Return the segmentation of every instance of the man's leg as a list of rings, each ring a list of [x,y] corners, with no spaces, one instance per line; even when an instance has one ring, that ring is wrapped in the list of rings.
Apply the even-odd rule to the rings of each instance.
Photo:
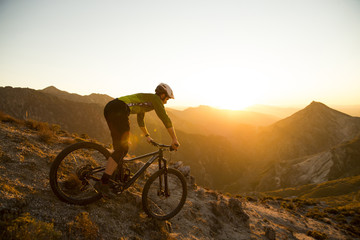
[[[117,167],[118,165],[111,156],[110,156],[107,161],[107,165],[106,166],[105,171],[101,179],[101,182],[104,184],[108,184],[111,176]]]
[[[117,167],[118,165],[111,156],[108,159],[105,171],[105,173],[111,176]]]
[[[127,131],[122,134],[121,138],[118,138],[113,136],[113,140],[115,140],[113,143],[115,151],[113,153],[108,159],[104,174],[103,175],[100,182],[97,182],[94,186],[97,191],[102,193],[105,198],[111,198],[115,196],[115,194],[113,194],[109,188],[109,181],[111,176],[117,167],[120,162],[121,165],[122,160],[125,156],[127,154],[128,148],[129,131]]]
[[[118,165],[122,160],[127,153],[128,149],[129,130],[130,130],[128,114],[128,107],[123,102],[115,101],[111,101],[105,108],[104,113],[111,135],[113,142],[114,151],[108,159],[104,174],[103,175],[100,182],[96,183],[94,187],[106,197],[112,197],[111,191],[109,189],[109,181],[111,176],[116,169]]]

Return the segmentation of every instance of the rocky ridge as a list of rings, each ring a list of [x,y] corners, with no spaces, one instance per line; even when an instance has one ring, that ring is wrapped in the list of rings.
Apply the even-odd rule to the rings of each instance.
[[[274,165],[264,174],[263,178],[258,187],[259,190],[272,188],[276,189],[281,188],[287,188],[316,183],[320,183],[332,180],[337,179],[360,175],[360,168],[359,164],[360,154],[360,135],[349,141],[345,142],[326,151],[316,154],[299,158],[283,161]]]
[[[58,97],[61,98],[75,102],[90,103],[95,103],[104,106],[111,100],[114,98],[104,94],[97,94],[93,93],[89,95],[84,96],[77,94],[72,93],[72,94],[69,93],[65,91],[62,91],[53,86],[50,86],[46,88],[39,91],[41,92],[53,95]]]
[[[33,119],[39,121],[60,125],[62,129],[72,132],[76,132],[80,134],[86,134],[104,142],[109,139],[108,129],[103,114],[103,107],[97,103],[77,102],[76,103],[70,100],[59,98],[53,95],[27,88],[26,89],[6,87],[8,88],[0,88],[0,107],[1,111],[19,119]]]

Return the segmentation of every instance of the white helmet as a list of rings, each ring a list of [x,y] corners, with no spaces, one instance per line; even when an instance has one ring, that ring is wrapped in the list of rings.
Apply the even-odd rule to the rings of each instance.
[[[174,99],[174,95],[172,90],[169,85],[168,85],[164,83],[160,83],[156,88],[155,91],[157,95],[166,94],[167,97]]]

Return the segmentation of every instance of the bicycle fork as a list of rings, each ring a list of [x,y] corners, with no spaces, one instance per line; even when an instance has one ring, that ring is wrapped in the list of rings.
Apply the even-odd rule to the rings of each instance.
[[[167,165],[167,161],[161,157],[159,159],[159,169],[164,169],[164,175],[163,173],[164,179],[162,179],[162,175],[159,175],[159,185],[158,196],[170,197],[170,192],[168,186],[167,169],[168,169]],[[163,161],[163,167],[162,165],[161,161],[162,163]],[[163,183],[164,181],[164,185]]]

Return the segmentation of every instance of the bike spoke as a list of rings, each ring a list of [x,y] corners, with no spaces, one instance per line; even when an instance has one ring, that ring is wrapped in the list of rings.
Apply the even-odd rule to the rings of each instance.
[[[98,152],[94,150],[88,149],[80,149],[75,151],[74,151],[63,159],[60,165],[57,173],[58,175],[57,181],[60,189],[65,195],[74,199],[82,199],[87,198],[92,196],[97,193],[92,186],[94,185],[96,180],[100,179],[102,174],[98,169],[100,169],[100,163],[104,163],[104,157]],[[93,169],[97,169],[94,174]]]
[[[173,174],[173,170],[167,173],[168,193],[165,192],[165,182],[166,180],[163,173],[158,176],[153,176],[149,181],[146,187],[145,195],[143,200],[144,202],[146,212],[152,216],[156,218],[163,219],[167,219],[171,217],[177,213],[181,208],[184,203],[186,196],[186,184],[184,178],[179,176],[180,173]]]

